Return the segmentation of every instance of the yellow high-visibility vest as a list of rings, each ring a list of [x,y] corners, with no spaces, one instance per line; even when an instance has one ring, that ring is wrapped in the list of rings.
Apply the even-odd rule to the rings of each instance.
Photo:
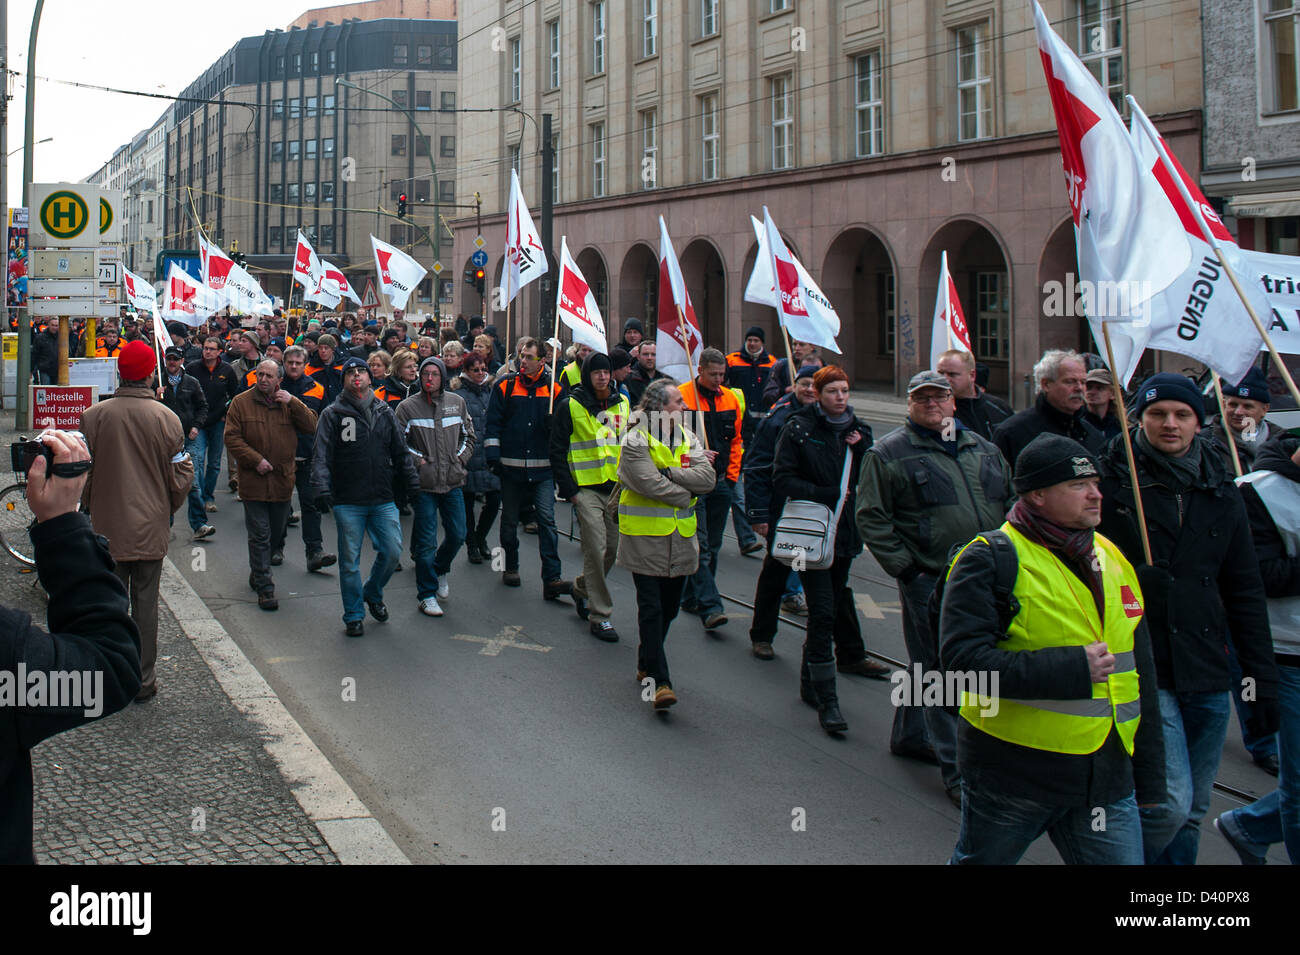
[[[1013,593],[1022,608],[1008,627],[1006,640],[999,641],[999,649],[1021,652],[1064,646],[1084,646],[1102,640],[1116,659],[1114,672],[1102,683],[1091,683],[1091,698],[1072,700],[1028,700],[999,697],[995,715],[984,715],[994,709],[973,693],[963,692],[960,715],[974,727],[1004,741],[1046,751],[1080,755],[1099,750],[1114,726],[1126,751],[1131,755],[1140,715],[1139,687],[1134,655],[1134,633],[1143,616],[1141,591],[1134,569],[1117,547],[1100,534],[1094,534],[1095,550],[1100,564],[1104,589],[1105,621],[1100,619],[1091,590],[1048,549],[1030,541],[1008,522],[1000,528],[1014,544],[1019,562]]]
[[[604,423],[593,416],[575,398],[569,401],[572,432],[567,457],[568,464],[578,486],[594,486],[616,481],[620,447],[620,432],[625,428],[630,412],[629,402],[626,397],[619,396],[619,400],[603,413]]]
[[[561,373],[560,378],[567,388],[575,388],[581,381],[581,364],[576,358],[565,366]]]
[[[624,487],[619,498],[618,512],[620,533],[629,536],[667,536],[675,531],[687,538],[696,535],[695,496],[686,508],[676,508],[671,505],[639,494]],[[685,435],[677,447],[671,448],[646,432],[651,459],[657,468],[678,467],[690,450],[689,440]]]

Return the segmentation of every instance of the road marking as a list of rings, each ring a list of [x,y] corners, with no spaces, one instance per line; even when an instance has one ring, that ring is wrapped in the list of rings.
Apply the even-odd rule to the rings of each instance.
[[[902,613],[892,601],[883,605],[877,603],[868,593],[854,593],[856,606],[860,613],[867,619],[884,620],[886,612],[891,613]]]
[[[466,634],[453,634],[452,639],[474,642],[483,643],[483,648],[479,651],[480,655],[496,656],[505,648],[515,648],[545,653],[553,648],[533,642],[520,642],[515,639],[523,631],[523,627],[511,625],[503,628],[495,638],[489,638]]]

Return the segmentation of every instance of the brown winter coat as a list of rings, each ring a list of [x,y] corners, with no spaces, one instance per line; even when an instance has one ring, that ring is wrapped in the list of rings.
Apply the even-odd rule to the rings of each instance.
[[[284,502],[290,500],[295,484],[296,453],[299,433],[314,434],[318,416],[292,395],[287,405],[276,402],[268,403],[255,386],[236,396],[231,402],[227,415],[224,443],[237,464],[239,495],[242,500],[261,502]],[[273,465],[273,470],[264,475],[257,473],[256,466],[264,458]]]
[[[117,561],[161,560],[168,553],[170,517],[183,505],[193,480],[193,463],[184,452],[184,439],[180,419],[158,399],[152,388],[122,385],[113,397],[86,409],[80,422],[94,463],[82,497],[96,532],[108,538],[110,555]]]
[[[622,442],[618,471],[619,482],[622,486],[642,495],[681,508],[689,506],[691,498],[708,494],[715,486],[716,476],[696,436],[688,431],[690,442],[690,468],[670,467],[661,472],[650,458],[646,420],[641,418],[630,428]],[[696,536],[684,537],[677,531],[665,536],[633,536],[620,531],[617,563],[635,573],[651,576],[676,577],[693,574],[698,567],[699,551]]]

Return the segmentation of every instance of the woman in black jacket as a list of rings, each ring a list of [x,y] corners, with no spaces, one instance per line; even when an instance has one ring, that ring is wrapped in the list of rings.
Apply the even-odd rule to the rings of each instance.
[[[491,553],[485,539],[500,509],[501,493],[500,479],[488,469],[485,449],[482,440],[476,442],[468,466],[467,482],[463,490],[467,533],[466,542],[468,559],[472,563],[482,563]],[[487,409],[491,395],[492,383],[487,373],[487,366],[482,356],[476,352],[467,352],[465,356],[460,376],[455,380],[454,389],[464,399],[476,435],[486,435]],[[475,500],[481,496],[483,502],[476,525],[474,513]]]
[[[808,621],[801,668],[801,699],[818,708],[820,725],[829,733],[844,733],[848,727],[838,707],[832,637],[838,602],[851,598],[847,583],[851,563],[863,547],[854,520],[857,480],[862,458],[873,442],[870,427],[855,416],[848,402],[849,384],[846,372],[833,364],[820,369],[813,378],[818,401],[792,413],[778,436],[773,473],[773,497],[814,501],[838,511],[832,567],[822,570],[799,570],[808,603]],[[846,491],[843,478],[846,459],[850,465]]]

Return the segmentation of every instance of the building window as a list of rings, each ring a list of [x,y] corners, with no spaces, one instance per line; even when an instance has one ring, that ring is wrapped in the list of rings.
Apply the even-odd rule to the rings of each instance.
[[[269,198],[271,203],[282,203],[284,195],[283,184],[271,184],[269,192]]]
[[[456,153],[455,144],[455,136],[440,136],[440,148],[439,155],[443,158],[454,158]]]
[[[642,112],[642,158],[640,172],[642,187],[647,190],[655,188],[657,184],[657,110],[651,109]]]
[[[405,134],[393,134],[391,137],[391,156],[405,156],[407,147]]]
[[[291,183],[287,185],[287,201],[291,203],[295,203],[299,202],[300,194],[300,187],[298,183]]]
[[[289,119],[299,119],[301,115],[301,100],[298,98],[293,98],[289,100]]]
[[[318,149],[318,141],[313,139],[305,141],[305,158],[309,160],[313,160],[316,158]]]
[[[336,51],[332,49],[326,51],[326,72],[333,72],[336,67]]]
[[[547,22],[548,46],[548,89],[557,89],[560,84],[560,32],[558,19]]]
[[[768,13],[775,13],[787,10],[792,8],[792,0],[769,0],[768,9]]]
[[[323,101],[322,116],[332,116],[335,114],[336,98],[334,94],[323,96]]]
[[[520,38],[510,39],[510,95],[509,102],[516,103],[520,101],[521,97],[522,71],[522,44]]]
[[[417,135],[414,139],[416,154],[417,157],[428,157],[430,154],[430,137],[423,135]]]
[[[454,180],[440,180],[438,184],[439,188],[439,203],[455,203],[455,184]]]
[[[520,160],[521,162],[521,147],[518,143],[509,147],[510,164],[510,168],[513,169],[516,175],[520,175],[521,171]]]
[[[700,0],[700,37],[708,37],[718,33],[718,0]]]
[[[271,162],[279,162],[283,160],[284,156],[284,149],[283,142],[279,141],[271,142]]]
[[[407,109],[409,105],[408,92],[406,89],[394,89],[392,97],[395,109],[403,110]]]
[[[417,64],[424,66],[432,66],[432,46],[427,44],[417,45]]]
[[[642,57],[650,57],[655,55],[657,51],[657,0],[642,0]]]
[[[284,119],[284,99],[276,99],[272,101],[272,117],[275,119]]]
[[[288,159],[291,161],[295,161],[299,158],[301,145],[299,141],[295,140],[288,143]]]
[[[310,67],[310,72],[315,73],[319,72],[319,52],[311,52],[309,60]]]
[[[306,106],[305,115],[309,118],[316,118],[318,101],[317,97],[308,97],[306,100]]]
[[[277,249],[282,246],[283,227],[279,226],[271,226],[268,230],[268,245],[273,249]]]
[[[1265,112],[1278,112],[1300,108],[1300,3],[1292,0],[1264,0],[1264,22],[1267,48],[1264,71],[1269,91],[1265,106]]]
[[[597,0],[590,5],[592,30],[592,47],[591,74],[602,74],[605,70],[606,12],[604,0]]]
[[[406,226],[399,224],[390,224],[390,243],[399,247],[409,244],[409,231]]]
[[[431,104],[432,100],[432,91],[428,90],[417,90],[415,96],[416,109],[423,111],[430,111],[432,108]]]
[[[314,204],[317,199],[317,184],[314,180],[303,185],[304,202]]]
[[[406,66],[408,63],[408,44],[395,44],[393,48],[393,66]]]
[[[443,111],[452,111],[456,109],[456,95],[454,91],[442,91],[440,94],[440,109]]]
[[[594,197],[599,198],[604,196],[606,191],[605,145],[605,123],[596,123],[589,126],[592,149],[592,193]]]
[[[1122,41],[1122,23],[1120,5],[1116,0],[1082,0],[1079,4],[1079,57],[1109,96],[1117,111],[1124,115],[1125,110]]]
[[[883,151],[883,102],[881,92],[881,62],[879,50],[855,58],[856,156],[861,157],[880,155]]]
[[[335,139],[331,137],[322,139],[321,151],[322,156],[326,158],[333,157],[335,154]]]
[[[560,202],[560,137],[558,133],[553,135],[552,140],[552,198],[554,204]]]
[[[414,184],[415,201],[418,203],[424,203],[428,202],[430,197],[429,180],[425,179],[417,179]]]
[[[319,245],[325,249],[333,249],[335,238],[335,227],[331,224],[323,224],[320,230]]]
[[[1009,329],[1009,305],[1006,292],[1006,272],[980,272],[976,274],[977,284],[976,308],[977,318],[977,335],[976,352],[979,357],[1005,360],[1009,355],[1008,333]]]
[[[320,198],[322,202],[333,202],[335,197],[335,184],[331,181],[322,181],[320,184]]]
[[[992,90],[989,47],[986,24],[978,24],[957,31],[958,75],[958,141],[972,141],[992,136]]]
[[[700,104],[702,144],[702,179],[706,181],[717,179],[720,175],[720,135],[718,123],[718,94],[710,94],[700,97]]]
[[[302,58],[301,54],[294,54],[292,59],[293,67],[293,75],[300,75],[302,71]]]
[[[285,56],[276,56],[274,75],[283,76],[285,72]]]
[[[789,73],[770,78],[771,123],[772,131],[772,169],[788,169],[793,167],[793,115]]]
[[[154,205],[153,200],[148,200],[146,204],[146,223],[153,223]]]

